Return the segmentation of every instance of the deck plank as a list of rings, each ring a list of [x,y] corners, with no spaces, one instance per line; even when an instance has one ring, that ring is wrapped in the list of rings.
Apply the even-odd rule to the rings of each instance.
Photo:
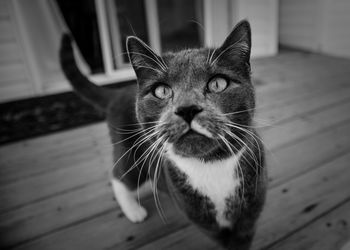
[[[344,154],[350,151],[350,132],[350,122],[329,129],[311,137],[309,137],[299,142],[285,147],[279,148],[271,152],[267,152],[270,186],[276,186],[297,176],[307,172],[314,168],[316,168],[328,161],[331,161]]]
[[[270,102],[270,106],[263,108],[258,106],[257,111],[256,117],[257,125],[268,126],[269,124],[273,125],[287,120],[297,116],[304,115],[308,113],[314,112],[321,109],[325,109],[331,106],[338,105],[343,102],[350,99],[350,85],[345,88],[337,88],[332,90],[312,92],[307,95],[299,96],[295,97],[290,101],[286,100],[282,103],[278,102]],[[262,122],[258,121],[262,120]]]
[[[310,114],[303,116],[297,117],[291,121],[287,123],[283,124],[278,124],[272,129],[262,132],[262,137],[264,141],[266,146],[271,150],[282,147],[304,138],[308,136],[314,135],[321,132],[326,129],[330,128],[339,124],[344,123],[350,120],[350,112],[348,112],[350,107],[350,102],[348,101],[339,105],[330,107],[321,111]]]
[[[19,208],[0,215],[1,226],[0,227],[0,234],[3,238],[1,242],[0,246],[14,246],[59,230],[71,225],[91,218],[107,211],[114,210],[118,213],[120,213],[117,203],[114,201],[112,191],[109,185],[107,185],[107,181],[101,181],[69,192],[57,195]]]
[[[95,167],[100,165],[99,161],[95,159],[91,159],[87,162],[83,162],[72,168],[67,168],[43,175],[41,175],[15,182],[0,188],[2,202],[0,205],[0,211],[5,212],[24,205],[31,202],[35,202],[55,195],[77,187],[105,179],[107,179],[107,172],[101,171]],[[92,167],[88,168],[89,163]],[[72,181],[72,176],[74,176]]]
[[[272,250],[276,250],[303,249],[308,250],[331,249],[341,249],[347,244],[349,244],[350,238],[350,230],[349,226],[350,220],[350,203],[349,201],[344,204],[328,213],[325,216],[318,219],[309,225],[302,229],[275,245],[270,248]],[[349,246],[343,250],[349,249]]]
[[[162,221],[158,215],[154,205],[154,201],[149,199],[142,203],[150,212],[149,217],[145,222],[138,224],[132,224],[118,211],[113,210],[87,221],[79,224],[74,225],[64,230],[62,230],[20,246],[16,249],[92,249],[123,249],[134,248],[178,230],[190,224],[174,207],[173,203],[166,196],[161,199],[161,205],[165,212],[166,222],[166,226]]]

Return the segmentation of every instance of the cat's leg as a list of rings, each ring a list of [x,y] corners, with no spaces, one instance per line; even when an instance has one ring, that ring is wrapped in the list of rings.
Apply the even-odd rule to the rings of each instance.
[[[241,212],[241,216],[236,222],[229,241],[228,244],[228,249],[237,250],[249,250],[253,241],[256,229],[256,224],[260,214],[261,213],[265,198],[265,190],[260,190],[261,192],[259,196],[256,196],[254,200],[250,200],[246,199],[246,201],[250,202],[248,206]]]
[[[141,222],[147,217],[147,211],[139,202],[142,191],[147,178],[148,169],[148,165],[141,162],[141,164],[135,165],[135,161],[141,157],[145,147],[140,146],[136,152],[132,150],[128,153],[128,149],[132,149],[134,144],[138,137],[133,137],[129,139],[130,135],[126,135],[127,138],[120,137],[114,133],[111,133],[114,146],[113,151],[114,162],[119,163],[111,169],[110,176],[111,185],[116,199],[126,217],[132,222],[136,223]],[[122,144],[117,141],[125,140]]]
[[[138,192],[136,191],[132,191],[121,181],[116,178],[112,178],[111,180],[111,184],[113,189],[114,195],[123,212],[127,218],[131,221],[135,223],[141,222],[145,220],[147,216],[147,212],[145,208],[139,204],[137,196],[138,196]]]

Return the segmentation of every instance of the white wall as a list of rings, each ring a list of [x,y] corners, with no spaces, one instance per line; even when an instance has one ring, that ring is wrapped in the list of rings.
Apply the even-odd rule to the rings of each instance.
[[[321,2],[324,0],[280,0],[280,7],[279,18],[280,22],[279,29],[279,42],[284,45],[296,47],[304,49],[308,49],[317,50],[320,46],[320,27],[321,21],[322,7]]]
[[[228,8],[229,4],[229,0],[204,0],[204,16],[205,38],[205,46],[214,47],[220,46],[228,35],[231,30],[233,26],[231,28],[229,25],[229,10]]]
[[[246,19],[250,22],[252,30],[252,57],[270,56],[276,54],[278,50],[278,43],[277,39],[278,27],[278,0],[205,0],[204,9],[206,19],[205,22],[205,26],[207,31],[206,36],[206,45],[211,46],[220,46],[224,40],[238,22],[243,19]]]
[[[278,42],[277,38],[278,28],[278,0],[236,0],[231,2],[231,21],[231,27],[240,20],[244,19],[248,19],[250,22],[252,30],[252,57],[256,57],[267,56],[275,55],[278,51]]]
[[[280,22],[279,31],[279,40],[281,44],[298,48],[339,56],[350,57],[350,0],[344,0],[280,0],[280,5],[279,18]]]
[[[346,57],[350,58],[350,0],[334,0],[332,1],[326,1],[324,8],[325,9],[324,14],[325,14],[323,24],[324,22],[324,29],[322,49],[326,53],[338,56]]]

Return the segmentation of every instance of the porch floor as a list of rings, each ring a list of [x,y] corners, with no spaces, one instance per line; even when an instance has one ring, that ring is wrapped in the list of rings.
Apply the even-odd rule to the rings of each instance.
[[[263,126],[259,130],[266,145],[269,176],[269,187],[265,209],[259,221],[253,249],[316,249],[339,249],[350,240],[350,60],[296,52],[286,52],[274,57],[257,59],[252,62],[253,76],[257,79],[257,124]],[[0,248],[23,249],[143,249],[217,249],[215,245],[186,220],[167,197],[161,195],[161,205],[165,213],[166,225],[161,219],[157,212],[152,195],[141,201],[148,210],[150,216],[144,223],[132,224],[124,217],[113,197],[107,178],[107,169],[112,166],[110,142],[105,122],[79,128],[0,147]]]

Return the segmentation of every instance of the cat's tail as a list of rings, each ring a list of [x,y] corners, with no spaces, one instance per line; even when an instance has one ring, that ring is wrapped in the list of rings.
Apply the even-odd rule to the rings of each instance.
[[[84,76],[78,67],[75,60],[74,55],[71,36],[68,34],[64,34],[61,41],[60,54],[60,61],[61,67],[66,77],[72,85],[74,89],[81,97],[89,102],[99,109],[105,111],[110,102],[113,97],[113,90],[96,85],[89,80],[86,76]]]

